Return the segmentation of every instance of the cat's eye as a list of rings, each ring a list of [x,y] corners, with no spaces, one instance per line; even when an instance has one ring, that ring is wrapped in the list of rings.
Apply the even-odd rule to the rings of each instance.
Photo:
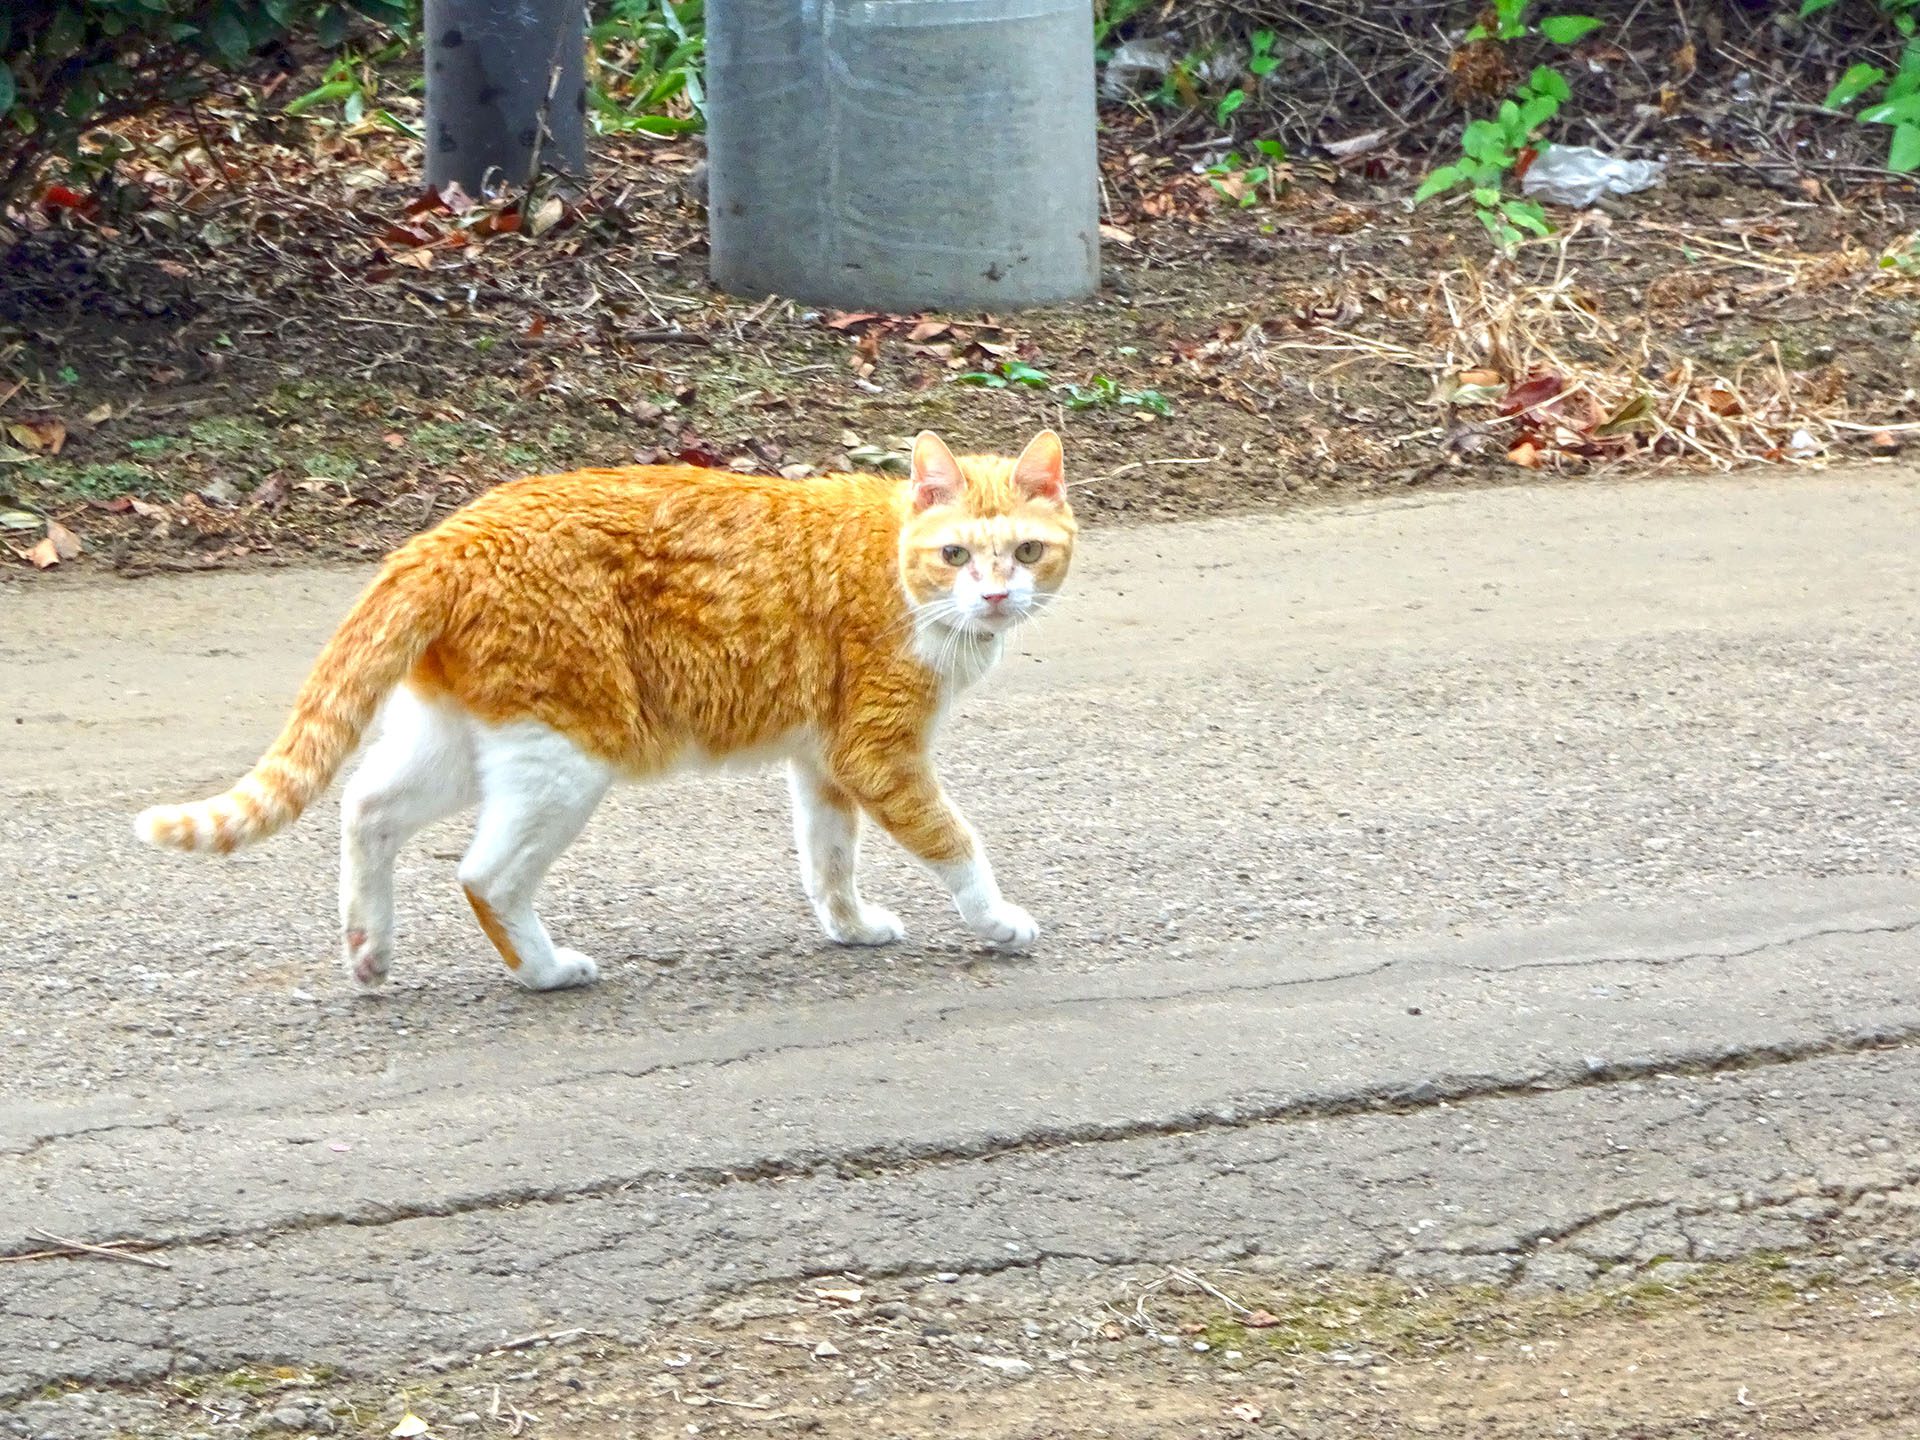
[[[959,568],[966,565],[971,558],[969,550],[965,547],[958,545],[946,545],[941,552],[942,559],[946,565],[955,568]]]
[[[1036,540],[1028,540],[1018,545],[1014,551],[1014,558],[1022,564],[1031,565],[1039,561],[1045,551],[1045,544]]]

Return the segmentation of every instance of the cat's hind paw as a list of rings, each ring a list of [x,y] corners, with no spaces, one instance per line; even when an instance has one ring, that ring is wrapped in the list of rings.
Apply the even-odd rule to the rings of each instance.
[[[391,942],[369,934],[367,930],[355,928],[343,933],[343,964],[352,983],[363,991],[378,989],[387,979],[391,964]]]
[[[1033,945],[1039,934],[1039,926],[1032,916],[1021,907],[1002,901],[973,921],[971,927],[979,938],[995,949],[1012,952],[1024,951]]]

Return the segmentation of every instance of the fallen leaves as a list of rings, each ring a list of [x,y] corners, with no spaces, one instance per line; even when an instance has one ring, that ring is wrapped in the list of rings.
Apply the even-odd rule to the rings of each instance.
[[[82,545],[78,536],[57,521],[48,520],[45,536],[27,552],[25,558],[36,568],[44,571],[53,568],[63,562],[77,558],[82,552]]]
[[[43,417],[10,421],[5,425],[6,434],[20,447],[33,452],[57,456],[65,446],[68,434],[66,425],[58,418]]]

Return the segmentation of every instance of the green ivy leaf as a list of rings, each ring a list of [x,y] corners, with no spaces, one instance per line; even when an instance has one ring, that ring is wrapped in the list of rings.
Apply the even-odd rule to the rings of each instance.
[[[79,9],[62,5],[54,14],[43,37],[41,51],[49,59],[61,59],[71,55],[80,49],[85,37],[85,23]]]
[[[1528,87],[1537,95],[1550,97],[1563,104],[1571,98],[1571,89],[1567,81],[1556,71],[1544,66],[1534,68],[1528,80]]]
[[[1465,128],[1462,138],[1462,150],[1469,158],[1493,164],[1507,154],[1510,148],[1505,130],[1497,123],[1484,119],[1471,122]]]
[[[1831,7],[1837,0],[1802,0],[1799,10],[1799,17],[1803,19],[1813,14]]]
[[[1551,233],[1551,227],[1547,220],[1544,210],[1537,202],[1520,200],[1506,200],[1501,203],[1501,210],[1513,224],[1531,231],[1535,234],[1543,237]]]
[[[1557,44],[1570,45],[1601,27],[1603,22],[1595,17],[1583,15],[1562,15],[1543,18],[1539,23],[1540,32],[1549,40]]]
[[[1430,173],[1417,189],[1414,196],[1414,203],[1419,204],[1455,186],[1462,178],[1462,173],[1459,167],[1451,165],[1443,165]]]
[[[1860,94],[1885,80],[1887,74],[1878,66],[1864,62],[1851,65],[1824,98],[1823,105],[1829,109],[1839,109],[1857,98]]]
[[[316,38],[322,46],[330,49],[338,47],[344,40],[347,32],[347,17],[345,11],[337,5],[330,5],[318,15],[315,25]]]
[[[1920,124],[1904,123],[1895,127],[1888,155],[1888,168],[1898,173],[1911,173],[1920,168]]]
[[[1535,97],[1520,108],[1520,122],[1523,134],[1529,135],[1548,121],[1558,112],[1560,102],[1552,97],[1543,95]]]
[[[219,57],[229,65],[238,65],[252,49],[251,39],[244,24],[231,9],[223,6],[214,12],[208,23],[206,33]]]
[[[5,63],[0,63],[0,116],[4,116],[14,105],[17,94],[16,82],[11,69]]]
[[[1920,94],[1908,94],[1894,100],[1871,106],[1859,113],[1861,122],[1877,124],[1899,124],[1920,122]]]

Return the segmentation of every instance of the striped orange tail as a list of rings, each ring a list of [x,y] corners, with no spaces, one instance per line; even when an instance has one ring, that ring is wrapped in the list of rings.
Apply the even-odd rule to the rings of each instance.
[[[156,847],[226,853],[268,837],[293,822],[327,785],[352,751],[386,695],[399,684],[438,634],[445,615],[437,594],[424,593],[434,582],[411,567],[388,566],[366,591],[324,649],[305,682],[280,736],[245,777],[224,793],[193,804],[152,807],[140,813],[134,821],[137,837]]]

